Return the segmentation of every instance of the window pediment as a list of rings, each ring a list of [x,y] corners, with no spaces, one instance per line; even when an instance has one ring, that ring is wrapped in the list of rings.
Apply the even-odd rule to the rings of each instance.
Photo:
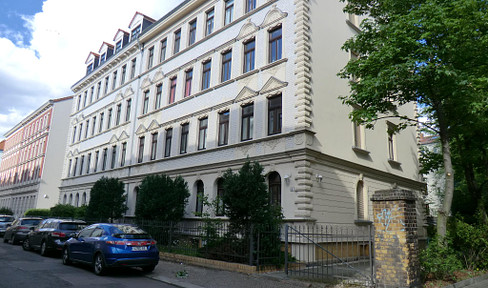
[[[159,128],[160,126],[160,124],[155,120],[153,120],[147,129],[149,131],[151,131]]]
[[[260,27],[256,26],[253,22],[251,22],[249,18],[248,21],[246,24],[244,24],[236,38],[237,40],[241,40],[251,35],[260,29],[258,28]]]
[[[241,102],[245,100],[250,99],[259,94],[258,93],[258,92],[246,86],[242,88],[242,89],[238,94],[234,100],[234,103]]]
[[[119,141],[125,140],[129,138],[129,135],[124,131],[120,134],[119,139]]]
[[[141,85],[141,88],[144,90],[148,88],[149,86],[153,84],[153,82],[148,78],[150,77],[146,77],[143,81]]]
[[[124,95],[124,97],[127,97],[134,94],[134,92],[132,88],[133,87],[129,87],[125,90]]]
[[[113,144],[118,142],[118,139],[116,135],[112,135],[112,136],[109,142],[111,144]]]
[[[274,4],[271,10],[267,13],[263,22],[260,26],[262,28],[264,28],[271,25],[276,22],[286,17],[287,17],[288,13],[282,11],[278,8],[277,8],[276,4]]]
[[[288,82],[285,82],[281,81],[273,76],[271,76],[268,80],[263,86],[260,92],[262,94],[269,93],[285,87],[288,85]]]
[[[137,134],[135,135],[139,135],[147,132],[147,128],[143,125],[141,124],[138,128],[135,133]]]

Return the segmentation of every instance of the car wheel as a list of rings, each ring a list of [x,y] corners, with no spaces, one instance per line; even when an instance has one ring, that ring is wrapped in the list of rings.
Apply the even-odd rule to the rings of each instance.
[[[23,241],[22,246],[23,250],[28,251],[32,250],[30,244],[29,238],[27,238]]]
[[[44,240],[41,244],[40,251],[40,255],[43,256],[47,256],[48,252],[46,243]]]
[[[64,265],[70,265],[71,263],[70,257],[69,256],[69,252],[68,248],[64,248],[63,251],[62,257],[62,261]]]
[[[151,272],[155,269],[155,265],[150,265],[152,266],[146,266],[142,267],[142,270],[147,273]]]
[[[94,264],[94,273],[97,275],[101,276],[106,274],[107,270],[103,256],[101,253],[97,253],[95,257]]]

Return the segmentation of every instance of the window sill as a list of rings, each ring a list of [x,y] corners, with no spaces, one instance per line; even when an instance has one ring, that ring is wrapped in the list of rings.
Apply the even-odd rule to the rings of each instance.
[[[401,163],[397,161],[392,159],[388,159],[388,162],[391,166],[396,167],[400,167],[401,165]]]
[[[359,153],[357,154],[369,155],[370,153],[370,151],[363,149],[359,147],[353,146],[352,148],[354,152]]]
[[[346,23],[358,33],[361,33],[361,29],[356,25],[348,19],[346,19]]]
[[[354,220],[354,224],[358,226],[368,226],[373,224],[373,222],[369,220]]]

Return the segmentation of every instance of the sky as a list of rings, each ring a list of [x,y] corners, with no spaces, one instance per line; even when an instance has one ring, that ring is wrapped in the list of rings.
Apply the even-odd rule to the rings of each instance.
[[[0,0],[0,139],[5,139],[4,135],[27,116],[49,100],[73,95],[70,87],[83,77],[86,71],[85,61],[90,51],[97,52],[103,41],[113,44],[113,38],[119,28],[128,31],[128,26],[136,11],[158,20],[183,0],[140,0],[136,1],[114,0]]]

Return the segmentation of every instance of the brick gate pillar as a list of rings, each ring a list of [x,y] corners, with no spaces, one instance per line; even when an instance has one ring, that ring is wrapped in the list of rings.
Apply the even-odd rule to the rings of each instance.
[[[419,276],[418,243],[417,226],[416,200],[415,193],[408,190],[397,189],[376,191],[371,198],[373,206],[374,227],[375,231],[374,244],[375,275],[377,287],[387,288],[400,287],[421,287]]]

